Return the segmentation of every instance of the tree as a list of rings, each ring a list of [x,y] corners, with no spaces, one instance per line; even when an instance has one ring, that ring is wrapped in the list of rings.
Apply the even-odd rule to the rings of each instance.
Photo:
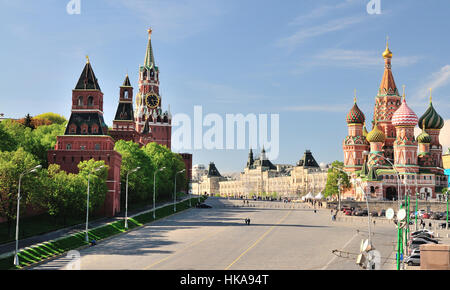
[[[87,195],[87,185],[89,173],[90,173],[89,184],[90,191],[89,204],[89,210],[92,211],[98,210],[104,203],[108,188],[106,183],[108,175],[108,167],[105,163],[104,160],[96,161],[93,159],[81,162],[78,165],[79,170],[78,177],[82,178],[82,182],[84,183],[86,188],[84,198],[83,198],[86,203]],[[79,180],[74,180],[74,185],[78,185],[74,188],[76,189],[79,184]],[[101,166],[105,166],[101,170],[97,171],[93,170]],[[85,209],[85,207],[80,207]]]
[[[15,142],[9,142],[10,151],[15,150],[19,147],[23,147],[25,151],[29,152],[36,156],[36,157],[41,165],[46,168],[48,163],[47,160],[47,151],[55,147],[56,141],[56,136],[64,134],[65,129],[65,125],[54,124],[46,126],[40,126],[34,130],[25,126],[20,123],[13,120],[6,120],[0,123],[0,130],[4,131]],[[0,145],[4,142],[0,141]]]
[[[19,177],[20,175],[38,165],[38,162],[33,155],[27,152],[22,147],[12,152],[0,152],[0,216],[6,219],[8,230],[8,235],[11,236],[11,227],[13,222],[16,218],[17,210],[17,200]],[[21,185],[21,212],[23,213],[26,206],[29,205],[33,195],[40,191],[42,189],[38,186],[39,182],[38,179],[34,175],[27,174],[22,178]]]
[[[174,189],[174,180],[176,172],[186,169],[182,157],[178,154],[174,153],[164,146],[153,142],[148,144],[144,147],[142,149],[147,156],[151,159],[153,168],[153,172],[163,167],[166,168],[162,171],[157,173],[156,177],[157,187],[156,197],[169,198],[172,196]],[[184,174],[177,181],[177,188],[185,188],[186,184],[186,179]]]
[[[51,122],[51,124],[55,124],[64,125],[67,121],[67,119],[63,116],[55,113],[49,112],[48,113],[44,113],[36,116],[33,118],[36,119],[47,120]]]
[[[324,196],[327,197],[337,195],[339,194],[338,183],[340,178],[341,180],[341,192],[342,194],[342,190],[351,187],[350,182],[347,174],[335,168],[339,168],[339,169],[343,170],[344,165],[343,162],[338,161],[334,161],[332,164],[332,167],[328,168],[327,181],[324,192]]]
[[[0,129],[0,151],[14,151],[17,147],[17,142],[11,137],[9,133],[5,131],[1,126]]]
[[[151,157],[147,156],[137,143],[130,141],[119,140],[115,145],[114,149],[122,155],[121,174],[121,192],[125,193],[126,189],[126,182],[127,172],[138,167],[141,169],[129,175],[128,184],[128,194],[130,203],[140,202],[148,200],[152,193],[153,189],[153,170]],[[126,194],[121,194],[122,202],[124,204]]]
[[[29,115],[31,114],[27,114],[24,119],[21,120],[23,120],[23,124],[24,126],[29,128],[33,130],[34,129],[35,129],[34,125],[32,123],[32,116]]]

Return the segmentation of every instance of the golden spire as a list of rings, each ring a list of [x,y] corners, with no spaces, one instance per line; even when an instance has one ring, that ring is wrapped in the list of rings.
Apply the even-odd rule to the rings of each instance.
[[[393,54],[392,53],[389,49],[389,44],[388,42],[389,38],[387,35],[386,42],[386,49],[383,53],[382,56],[385,58],[392,58]]]
[[[85,63],[89,64],[90,62],[89,57],[90,56],[86,55],[86,60],[87,62]]]
[[[354,89],[354,103],[356,103],[357,102],[356,89]]]
[[[151,38],[152,30],[151,26],[148,30],[149,38]]]
[[[403,95],[402,93],[403,101],[405,101],[405,90],[406,86],[404,85],[402,85],[403,89]]]
[[[430,103],[432,103],[432,88],[428,89],[430,90]]]

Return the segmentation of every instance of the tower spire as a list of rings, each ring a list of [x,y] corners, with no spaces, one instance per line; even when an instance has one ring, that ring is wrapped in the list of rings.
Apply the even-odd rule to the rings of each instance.
[[[153,52],[151,40],[152,30],[152,28],[149,28],[148,31],[148,42],[145,59],[144,66],[148,68],[151,68],[155,66],[155,64]]]

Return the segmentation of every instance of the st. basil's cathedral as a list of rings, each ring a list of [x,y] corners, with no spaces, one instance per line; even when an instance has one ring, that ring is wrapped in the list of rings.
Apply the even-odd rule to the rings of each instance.
[[[172,117],[169,106],[168,111],[162,112],[162,99],[159,90],[159,69],[155,62],[151,40],[152,29],[148,29],[148,41],[144,64],[139,67],[139,90],[136,96],[136,109],[133,109],[133,90],[128,74],[119,90],[119,103],[113,122],[112,129],[108,129],[103,117],[103,94],[88,57],[87,61],[75,88],[72,92],[72,103],[71,114],[63,136],[58,136],[54,150],[48,150],[48,158],[49,164],[55,163],[60,165],[62,170],[72,173],[78,173],[78,163],[88,159],[103,160],[109,168],[107,181],[108,191],[105,202],[99,213],[111,217],[120,212],[120,170],[122,158],[120,154],[114,150],[115,142],[119,140],[132,141],[142,146],[154,142],[171,149],[171,131]],[[187,178],[191,181],[192,163],[192,155],[188,153],[180,153],[185,164]]]
[[[355,180],[359,180],[343,193],[343,198],[351,198],[357,200],[365,200],[364,191],[371,200],[395,200],[402,199],[405,194],[423,199],[436,198],[448,184],[448,176],[444,175],[442,156],[442,146],[439,141],[440,130],[444,127],[444,120],[436,111],[433,105],[431,95],[428,108],[420,119],[408,105],[404,94],[400,95],[395,83],[391,67],[392,54],[387,43],[386,49],[382,55],[385,62],[384,73],[378,93],[375,99],[375,105],[371,132],[366,131],[365,116],[358,106],[355,95],[354,105],[347,115],[346,120],[348,128],[348,135],[343,142],[344,160],[344,170]],[[414,128],[418,125],[423,132],[415,139]]]

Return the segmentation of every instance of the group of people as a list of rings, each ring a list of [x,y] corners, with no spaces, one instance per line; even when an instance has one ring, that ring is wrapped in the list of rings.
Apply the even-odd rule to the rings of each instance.
[[[250,225],[250,220],[251,219],[247,218],[246,217],[245,222],[247,225]]]

